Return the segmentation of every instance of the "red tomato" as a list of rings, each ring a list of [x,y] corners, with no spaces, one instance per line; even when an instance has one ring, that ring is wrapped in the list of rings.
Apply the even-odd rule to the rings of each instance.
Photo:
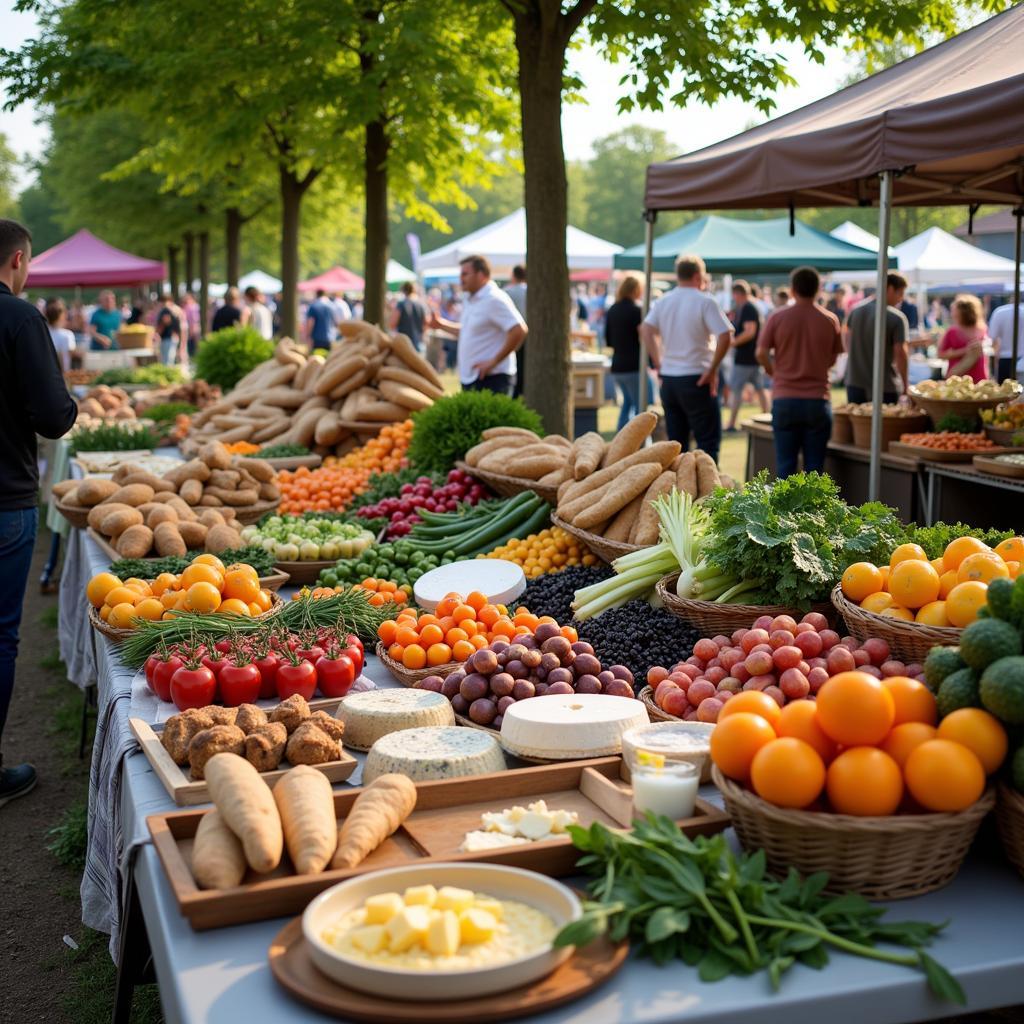
[[[216,680],[212,671],[201,665],[194,667],[183,665],[174,672],[170,682],[170,696],[180,712],[192,708],[201,708],[213,703],[216,693]]]
[[[346,647],[355,647],[359,649],[359,651],[364,653],[364,644],[358,636],[354,634],[348,634],[345,638],[344,643]]]
[[[276,674],[276,687],[278,698],[284,700],[296,693],[301,694],[307,701],[313,698],[317,682],[317,675],[315,667],[311,662],[301,659],[296,662],[284,661],[278,667]]]
[[[315,643],[307,647],[295,649],[297,657],[314,665],[325,653],[324,648]]]
[[[228,637],[215,643],[215,649],[223,654],[227,654],[231,651],[232,641]]]
[[[262,675],[256,665],[251,662],[240,664],[230,661],[222,667],[217,681],[222,701],[226,706],[236,707],[244,703],[254,703],[261,693]]]
[[[275,653],[269,650],[265,656],[253,659],[253,663],[261,674],[261,685],[259,695],[260,699],[268,699],[276,697],[277,693],[276,682],[276,673],[281,661]]]
[[[317,685],[322,695],[326,697],[344,697],[354,683],[357,673],[353,660],[346,653],[332,654],[325,655],[317,660],[316,665]]]
[[[219,678],[220,673],[227,662],[226,658],[216,649],[214,652],[208,653],[202,656],[201,660],[201,664],[210,670],[215,678]]]
[[[167,702],[171,702],[171,679],[176,671],[184,665],[183,659],[176,655],[169,655],[166,660],[159,659],[155,665],[150,683],[151,687],[160,700]]]
[[[345,646],[342,652],[351,659],[355,668],[355,674],[357,677],[362,674],[365,662],[365,656],[364,645],[357,636],[350,634],[345,639]]]
[[[147,683],[152,691],[152,685],[153,671],[156,665],[160,660],[160,656],[159,652],[154,652],[146,661],[144,665],[144,675]]]

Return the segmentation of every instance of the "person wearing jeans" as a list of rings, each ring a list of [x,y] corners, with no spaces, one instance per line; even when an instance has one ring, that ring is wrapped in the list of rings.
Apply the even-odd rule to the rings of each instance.
[[[66,389],[58,359],[42,314],[32,305],[16,297],[26,282],[31,253],[31,236],[27,229],[13,220],[0,219],[0,437],[4,438],[0,448],[0,741],[13,693],[21,612],[37,529],[39,483],[36,434],[53,440],[64,435],[76,421],[78,407]],[[36,781],[35,769],[28,763],[6,768],[0,759],[0,806],[31,791]]]
[[[774,381],[772,413],[777,477],[784,478],[797,472],[802,453],[804,471],[822,471],[831,430],[831,412],[829,370],[843,349],[840,325],[836,316],[816,304],[821,281],[817,271],[809,267],[800,267],[791,274],[791,287],[795,302],[768,318],[758,340],[757,359]]]

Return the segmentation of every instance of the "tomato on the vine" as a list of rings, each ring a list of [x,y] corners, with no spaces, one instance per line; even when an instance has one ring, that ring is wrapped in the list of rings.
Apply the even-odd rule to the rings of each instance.
[[[152,677],[150,681],[151,688],[161,701],[170,702],[172,698],[171,691],[171,680],[175,672],[185,664],[178,655],[168,654],[167,656],[158,658],[153,668]]]
[[[201,708],[212,704],[216,695],[217,684],[213,672],[207,667],[191,662],[177,668],[170,680],[170,695],[179,711],[184,711],[191,708]]]
[[[315,665],[318,689],[326,697],[345,697],[355,680],[357,673],[354,662],[348,655],[335,649],[327,653],[318,659]]]
[[[295,653],[291,653],[288,659],[279,664],[276,674],[276,684],[277,694],[280,700],[284,700],[295,694],[299,694],[307,700],[311,700],[316,690],[317,678],[316,669],[311,662],[298,658]]]
[[[279,657],[272,651],[268,650],[263,656],[254,658],[253,663],[260,673],[261,683],[259,694],[260,699],[268,699],[276,697],[277,693],[276,680],[276,672],[281,662]]]
[[[258,667],[251,660],[240,664],[234,661],[227,661],[221,669],[217,681],[222,701],[227,707],[236,707],[245,703],[253,703],[260,697],[262,676]]]

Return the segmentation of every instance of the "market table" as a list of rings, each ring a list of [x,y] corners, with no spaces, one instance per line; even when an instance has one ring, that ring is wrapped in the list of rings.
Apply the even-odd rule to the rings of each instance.
[[[1024,519],[1024,480],[1011,479],[980,471],[969,462],[944,463],[921,460],[921,470],[925,480],[926,495],[924,505],[926,525],[930,525],[939,520],[947,522],[968,521],[975,523],[979,517],[979,510],[983,509],[984,525],[997,528],[1019,530]]]

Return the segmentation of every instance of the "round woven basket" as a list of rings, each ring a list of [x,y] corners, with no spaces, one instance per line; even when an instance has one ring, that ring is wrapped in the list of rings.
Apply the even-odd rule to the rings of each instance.
[[[836,892],[854,891],[872,900],[902,899],[928,893],[949,884],[956,875],[982,821],[995,804],[995,790],[990,788],[976,803],[963,812],[863,817],[777,808],[722,775],[716,766],[712,768],[712,779],[720,791],[738,837],[746,850],[764,849],[770,872],[783,877],[792,866],[804,875],[825,870],[829,875],[828,890]]]
[[[909,388],[908,393],[915,405],[923,409],[936,424],[944,415],[951,414],[966,418],[977,418],[981,410],[995,407],[1019,395],[1023,389],[1018,385],[1014,395],[987,399],[968,399],[960,400],[931,398],[924,395],[915,388]]]
[[[323,570],[332,568],[337,564],[337,560],[294,562],[277,562],[274,566],[278,571],[287,574],[292,585],[301,586],[315,583]]]
[[[1008,447],[1013,446],[1013,441],[1014,437],[1023,432],[1024,429],[1017,429],[1001,428],[985,424],[983,428],[986,436],[994,443],[1001,446]]]
[[[844,444],[853,444],[853,430],[851,420],[851,414],[846,411],[833,409],[833,419],[830,439],[833,443]]]
[[[1007,858],[1017,869],[1024,876],[1024,795],[1002,782],[999,786],[995,814],[997,826]]]
[[[280,503],[280,499],[275,499],[255,503],[254,505],[235,507],[233,510],[238,521],[243,526],[257,523],[263,516],[277,509]]]
[[[461,662],[451,662],[440,665],[427,667],[420,669],[408,669],[388,655],[386,646],[379,640],[375,649],[377,657],[388,669],[396,680],[404,686],[411,687],[424,678],[431,675],[438,675],[443,678],[449,673],[460,667]]]
[[[663,711],[656,703],[654,697],[654,689],[648,685],[639,690],[638,696],[647,709],[650,717],[652,721],[684,721],[680,717],[669,714]]]
[[[606,540],[600,536],[578,528],[559,518],[556,513],[552,512],[551,519],[552,524],[560,528],[583,543],[588,549],[604,561],[610,565],[618,557],[641,549],[642,545],[638,545]]]
[[[656,585],[656,591],[669,613],[694,625],[710,636],[721,634],[729,635],[737,629],[750,627],[757,618],[763,615],[790,615],[799,621],[804,613],[785,606],[768,605],[719,604],[714,602],[679,598],[675,590],[679,572],[663,577]],[[813,604],[811,610],[824,614],[832,622],[836,616],[836,610],[829,603]]]
[[[932,646],[954,646],[959,644],[963,629],[950,627],[938,627],[886,617],[865,610],[846,599],[841,590],[841,585],[837,585],[832,591],[831,600],[835,609],[846,623],[847,632],[861,642],[874,636],[886,640],[893,656],[907,663],[923,663]]]
[[[84,529],[88,527],[88,515],[91,511],[91,507],[64,505],[54,497],[53,503],[58,512],[75,528]]]
[[[289,581],[289,577],[288,573],[282,572],[276,572],[269,575],[259,577],[259,583],[261,588],[272,592],[276,592],[285,584]]]
[[[531,491],[554,506],[557,500],[557,487],[542,485],[536,481],[485,471],[469,465],[462,460],[455,463],[456,468],[470,475],[486,485],[497,494],[504,497],[511,497],[526,491]]]
[[[927,430],[930,420],[925,414],[914,416],[882,416],[881,450],[886,452],[893,441],[898,441],[904,433],[915,433]],[[851,413],[850,418],[854,444],[858,447],[867,449],[871,447],[872,416],[867,414]]]

